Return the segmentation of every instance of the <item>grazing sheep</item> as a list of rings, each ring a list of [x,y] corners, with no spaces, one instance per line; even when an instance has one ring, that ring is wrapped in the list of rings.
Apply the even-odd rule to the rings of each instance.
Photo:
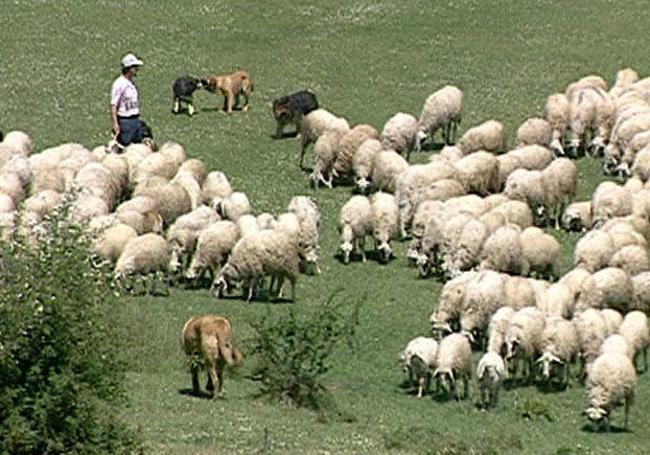
[[[634,366],[638,370],[636,357],[643,352],[644,366],[644,372],[648,372],[647,355],[647,351],[650,344],[650,332],[648,326],[648,318],[642,311],[630,311],[625,317],[619,328],[619,332],[627,341],[633,353],[632,357]]]
[[[560,221],[565,208],[576,195],[578,183],[578,171],[575,163],[567,158],[557,158],[542,171],[542,178],[544,186],[545,196],[545,214],[548,221],[552,223],[553,221],[556,229],[560,229]]]
[[[116,224],[116,225],[109,227],[102,232],[94,242],[93,247],[94,252],[101,258],[115,264],[122,253],[127,243],[132,239],[138,236],[137,232],[131,227],[121,223]]]
[[[343,255],[343,261],[345,264],[349,263],[351,253],[359,249],[364,263],[366,261],[365,248],[365,237],[372,234],[372,207],[369,199],[365,196],[357,195],[349,199],[341,208],[338,228],[341,239],[341,244],[340,248]]]
[[[304,116],[301,126],[301,142],[300,167],[303,168],[303,160],[306,149],[309,145],[313,143],[327,130],[335,128],[340,128],[342,132],[349,130],[349,124],[343,119],[338,117],[324,109],[320,108],[312,111]]]
[[[167,240],[170,245],[171,255],[169,271],[173,273],[179,271],[183,264],[188,262],[189,257],[194,250],[199,232],[221,219],[214,210],[206,206],[201,206],[190,212],[178,217],[170,227],[167,233]]]
[[[614,243],[612,238],[608,233],[601,230],[594,230],[588,232],[577,241],[574,252],[573,268],[582,268],[591,273],[593,273],[605,267],[607,267],[615,251]]]
[[[463,333],[467,335],[472,342],[479,347],[483,347],[491,317],[503,303],[504,299],[504,286],[506,279],[506,275],[491,271],[482,271],[477,274],[474,279],[468,282],[462,305],[460,319],[460,328]]]
[[[188,171],[178,171],[170,183],[176,184],[182,187],[186,192],[189,197],[191,210],[194,210],[202,205],[203,205],[202,189],[192,173]]]
[[[432,330],[439,335],[450,333],[458,326],[463,302],[466,292],[467,285],[477,278],[478,272],[466,272],[451,280],[445,283],[439,295],[436,309],[431,315],[429,320],[432,326]]]
[[[33,149],[33,141],[27,133],[18,130],[14,130],[7,133],[4,138],[0,138],[2,145],[11,148],[14,152],[23,156],[29,156]]]
[[[456,385],[457,380],[463,380],[464,391],[463,394],[465,399],[469,397],[469,382],[471,379],[471,347],[469,341],[465,336],[458,334],[451,334],[444,338],[439,344],[437,360],[437,367],[434,373],[434,377],[439,387],[441,386],[446,393],[454,392],[457,400],[461,399],[460,392]]]
[[[605,308],[600,310],[600,312],[604,319],[607,327],[607,332],[608,336],[617,333],[623,320],[623,317],[621,313],[615,310],[609,308]]]
[[[647,243],[644,236],[637,232],[629,222],[625,221],[614,224],[603,225],[602,230],[608,233],[612,240],[614,247],[614,251],[618,251],[629,245],[639,246],[645,248]]]
[[[319,254],[320,249],[319,242],[320,216],[320,210],[314,201],[310,197],[304,196],[294,196],[290,201],[287,208],[288,212],[296,215],[300,225],[300,230],[298,234],[298,244],[302,268],[312,267],[313,273],[319,274],[320,270],[318,266]]]
[[[599,355],[600,356],[607,354],[616,354],[623,355],[627,357],[632,361],[634,357],[634,353],[632,348],[625,337],[622,335],[615,333],[616,334],[609,335],[603,342],[600,348]]]
[[[314,160],[314,169],[311,175],[312,180],[315,188],[317,189],[320,181],[327,187],[332,188],[334,175],[334,167],[340,143],[344,133],[338,130],[331,129],[324,132],[316,141],[313,148]]]
[[[515,309],[509,306],[502,306],[491,316],[487,333],[488,337],[487,348],[487,352],[494,352],[500,354],[505,354],[506,334],[512,318],[516,311]]]
[[[375,157],[382,149],[382,145],[380,141],[376,139],[366,139],[358,148],[352,159],[352,166],[356,179],[357,188],[361,191],[365,192],[370,184],[369,180],[371,177],[373,169]]]
[[[498,229],[487,238],[484,244],[480,257],[480,267],[483,271],[489,269],[512,274],[526,275],[529,267],[523,252],[523,246],[521,240],[521,230],[518,226],[511,224],[506,224]]]
[[[541,294],[546,299],[547,283],[539,280],[535,280],[518,276],[504,275],[504,295],[503,304],[513,308],[515,311],[526,307],[538,305],[538,300],[541,300]],[[544,283],[543,287],[537,283]]]
[[[577,81],[569,84],[565,91],[566,96],[570,98],[575,95],[575,93],[582,89],[591,88],[595,88],[603,90],[607,90],[607,83],[601,76],[597,75],[589,75],[583,77]]]
[[[418,130],[418,121],[413,115],[400,112],[393,116],[385,123],[381,133],[381,142],[384,149],[393,150],[401,155],[403,152],[406,156],[406,161],[409,160],[411,151],[416,145],[416,138]]]
[[[458,143],[458,147],[462,150],[464,155],[481,150],[489,152],[499,152],[505,150],[507,143],[506,130],[501,122],[494,120],[490,120],[471,128],[464,133]]]
[[[508,176],[504,189],[504,194],[511,199],[525,202],[533,212],[536,218],[539,219],[544,210],[544,207],[547,206],[543,172],[535,170],[531,171],[523,169],[517,169]]]
[[[561,368],[562,372],[559,376],[561,381],[561,385],[565,388],[569,386],[570,366],[577,358],[579,351],[579,338],[575,328],[572,322],[561,317],[548,317],[546,321],[545,327],[542,333],[542,356],[536,361],[542,364],[542,379],[549,384],[553,377],[553,370],[557,368]]]
[[[572,321],[577,331],[580,344],[580,374],[579,376],[581,383],[588,374],[592,364],[599,354],[600,347],[605,339],[608,335],[608,329],[606,321],[603,315],[596,309],[591,308],[584,311],[579,312],[573,317]]]
[[[524,261],[528,264],[528,272],[532,277],[547,279],[552,281],[559,278],[559,272],[562,260],[563,259],[561,246],[557,240],[551,235],[536,227],[528,227],[521,232],[520,239]]]
[[[508,152],[497,156],[498,168],[498,186],[499,190],[503,190],[505,184],[509,175],[515,170],[522,167],[522,163],[520,158],[512,153]]]
[[[527,170],[542,170],[552,163],[555,158],[553,154],[548,148],[538,145],[533,144],[517,148],[507,153],[520,159],[521,166],[520,167]]]
[[[418,387],[418,398],[422,398],[423,394],[428,387],[431,377],[431,369],[436,367],[437,356],[438,352],[438,344],[435,339],[426,337],[417,337],[410,341],[405,348],[399,355],[399,359],[404,363],[404,370],[408,372],[410,381],[416,380]]]
[[[517,135],[516,146],[521,147],[531,145],[540,145],[549,148],[553,138],[553,133],[551,125],[549,121],[543,118],[533,117],[524,121],[517,130]]]
[[[217,207],[217,211],[222,218],[235,221],[243,215],[250,214],[251,212],[251,205],[246,194],[242,192],[234,192],[220,201],[219,205]]]
[[[610,432],[610,419],[613,409],[623,403],[625,407],[625,421],[624,428],[628,429],[628,419],[629,409],[633,401],[637,378],[633,365],[629,358],[619,354],[610,353],[600,356],[594,361],[589,373],[587,385],[588,402],[589,406],[584,412],[592,424],[596,426],[599,430],[603,428]]]
[[[507,201],[492,209],[492,212],[501,214],[505,217],[506,223],[514,224],[518,226],[522,229],[524,229],[533,225],[533,214],[530,208],[526,202],[517,200],[512,200],[508,199]]]
[[[561,225],[564,230],[571,231],[583,232],[590,228],[592,224],[591,201],[581,201],[569,204],[565,209],[563,215],[562,213]]]
[[[371,216],[373,237],[375,242],[375,247],[381,261],[385,263],[389,261],[393,254],[390,245],[390,241],[398,236],[399,230],[399,208],[394,196],[380,191],[372,196],[370,200],[371,204]]]
[[[208,206],[216,209],[222,200],[232,194],[233,190],[225,174],[219,171],[211,171],[206,177],[202,186],[202,190],[203,202]]]
[[[568,99],[565,94],[558,93],[548,96],[545,108],[545,115],[552,129],[552,139],[550,147],[556,155],[560,156],[564,155],[564,149],[563,147],[570,120],[570,107]]]
[[[646,313],[650,313],[650,272],[644,272],[632,277],[633,289],[634,294],[633,297],[633,301],[631,302],[630,309],[642,311]]]
[[[225,261],[239,238],[239,230],[236,224],[230,221],[223,220],[214,222],[199,232],[196,242],[196,248],[186,274],[186,278],[193,280],[199,279],[205,270],[209,272],[212,282],[216,277],[219,269]]]
[[[635,275],[650,270],[650,265],[647,252],[645,248],[637,245],[628,245],[616,252],[612,257],[609,263],[609,267],[617,267],[622,269],[630,275]]]
[[[206,179],[209,172],[207,167],[205,163],[201,160],[196,158],[192,158],[184,161],[178,169],[178,173],[183,172],[187,172],[191,173],[195,180],[202,186]]]
[[[566,284],[560,283],[554,283],[547,288],[545,298],[538,302],[537,302],[536,306],[548,316],[551,317],[561,317],[569,319],[573,316],[575,302],[575,298],[571,289]]]
[[[499,190],[499,163],[496,157],[492,154],[482,151],[478,151],[467,155],[453,164],[456,169],[456,178],[465,188],[468,193],[475,193],[481,196],[486,196]]]
[[[481,405],[485,408],[493,408],[498,402],[498,396],[503,380],[508,376],[505,364],[501,356],[495,352],[487,351],[481,358],[477,367],[477,377],[479,384],[481,399]]]
[[[277,281],[277,289],[271,293],[278,296],[282,296],[282,286],[284,279],[289,279],[292,289],[292,300],[295,300],[295,284],[299,271],[300,258],[295,239],[282,229],[269,229],[250,234],[241,238],[233,247],[230,257],[212,285],[219,297],[237,282],[242,282],[247,293],[247,303],[251,300],[256,292],[259,280],[269,275]]]
[[[149,233],[131,239],[126,244],[116,263],[114,271],[116,281],[121,282],[127,277],[135,275],[145,275],[165,273],[169,262],[169,252],[167,242],[162,236],[153,233]],[[156,281],[155,278],[151,281],[150,293],[154,294]],[[166,285],[165,294],[169,292]]]
[[[535,374],[534,363],[542,352],[542,336],[546,319],[544,314],[535,308],[531,307],[527,307],[517,311],[512,317],[506,333],[506,362],[513,365],[513,377],[515,377],[517,368],[516,361],[523,361],[527,366],[528,374],[523,375],[528,377],[528,383],[533,383]]]
[[[616,217],[623,217],[631,214],[633,208],[631,195],[625,188],[612,182],[602,182],[596,189],[592,197],[592,215],[594,224]]]
[[[246,214],[238,218],[236,222],[240,233],[240,237],[244,237],[250,234],[259,232],[261,230],[259,225],[255,216],[250,214]]]
[[[625,313],[633,300],[633,286],[630,277],[623,269],[612,267],[608,267],[594,273],[583,282],[581,292],[576,303],[576,309],[579,311],[590,308],[600,309],[605,308],[611,308]]]
[[[427,222],[430,218],[443,209],[444,203],[438,200],[426,200],[417,205],[413,218],[411,228],[411,235],[412,239],[407,254],[408,259],[416,260],[421,249],[421,241],[424,235]]]
[[[630,86],[639,80],[639,76],[636,70],[629,68],[625,68],[617,72],[615,81],[614,85],[610,89],[609,93],[612,98],[617,98],[623,94]]]
[[[422,142],[428,138],[432,140],[437,130],[441,129],[444,144],[451,144],[455,141],[456,131],[462,120],[463,102],[463,93],[457,86],[447,85],[431,94],[426,100],[417,124],[417,149],[419,150]]]
[[[650,179],[650,145],[643,148],[636,153],[632,167],[632,174],[638,178],[644,183]]]
[[[182,347],[185,353],[190,359],[190,365],[193,393],[198,394],[200,390],[198,375],[201,362],[207,371],[208,379],[206,389],[212,392],[213,399],[220,398],[223,387],[223,372],[226,364],[232,367],[239,365],[243,359],[243,353],[232,344],[232,329],[230,321],[225,317],[213,315],[205,315],[198,317],[192,317],[186,322],[182,330],[181,337]]]
[[[491,233],[486,225],[477,219],[473,219],[465,224],[460,233],[456,238],[452,240],[451,246],[447,248],[445,260],[443,264],[443,270],[450,276],[454,276],[463,271],[470,270],[478,265],[479,257],[481,250],[485,240]]]
[[[407,170],[409,166],[407,161],[396,152],[392,150],[383,150],[376,154],[373,166],[372,177],[373,186],[377,189],[381,191],[395,192],[396,182],[398,175]]]
[[[349,175],[352,171],[352,162],[358,148],[366,139],[377,139],[379,134],[375,128],[368,124],[361,124],[355,126],[343,135],[342,135],[338,145],[338,152],[335,159],[332,172],[335,178],[341,178]]]

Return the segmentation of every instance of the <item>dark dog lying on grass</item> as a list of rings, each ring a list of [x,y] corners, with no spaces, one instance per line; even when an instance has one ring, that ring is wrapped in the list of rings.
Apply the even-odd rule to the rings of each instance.
[[[302,90],[277,99],[273,102],[272,107],[273,114],[277,124],[276,132],[274,137],[278,138],[283,137],[283,129],[288,124],[293,123],[296,128],[296,134],[300,133],[301,123],[303,116],[314,110],[319,108],[318,102],[314,93],[308,90]]]
[[[187,76],[177,78],[172,87],[174,102],[172,112],[176,114],[180,112],[181,106],[181,102],[187,103],[187,109],[188,115],[192,116],[195,110],[193,106],[193,93],[198,89],[202,88],[201,80]]]

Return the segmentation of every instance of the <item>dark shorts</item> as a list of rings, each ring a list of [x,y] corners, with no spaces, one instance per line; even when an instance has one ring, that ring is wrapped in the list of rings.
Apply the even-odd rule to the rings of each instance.
[[[137,117],[132,117],[130,118],[118,118],[118,121],[120,129],[120,133],[117,139],[120,144],[125,147],[133,143],[141,143],[145,137],[152,137],[151,131],[144,121]]]

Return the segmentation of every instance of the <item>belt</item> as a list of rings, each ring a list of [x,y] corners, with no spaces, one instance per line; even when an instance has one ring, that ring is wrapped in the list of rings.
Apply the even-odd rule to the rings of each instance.
[[[117,116],[118,120],[136,119],[139,118],[139,114],[133,114],[135,115],[127,116]]]

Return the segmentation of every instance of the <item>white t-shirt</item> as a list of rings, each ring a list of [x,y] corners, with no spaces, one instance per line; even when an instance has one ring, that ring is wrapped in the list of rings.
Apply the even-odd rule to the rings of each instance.
[[[117,106],[117,115],[121,117],[127,117],[140,114],[140,103],[138,91],[135,85],[128,79],[122,75],[113,82],[111,93],[111,105]]]

